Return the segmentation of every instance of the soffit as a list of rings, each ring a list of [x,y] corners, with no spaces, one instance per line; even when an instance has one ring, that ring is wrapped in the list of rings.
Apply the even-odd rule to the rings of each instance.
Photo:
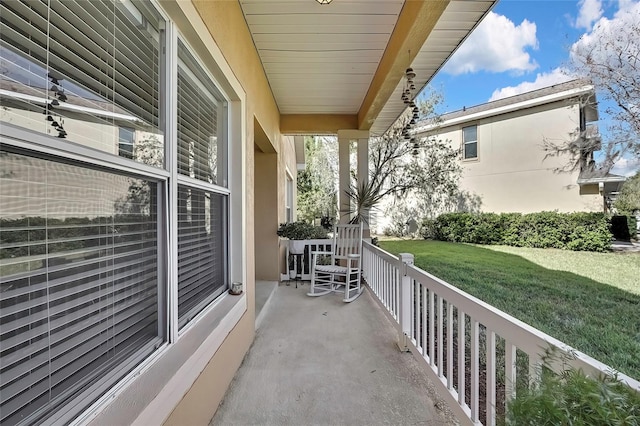
[[[308,115],[349,114],[358,115],[404,5],[404,0],[334,0],[330,5],[320,5],[314,0],[240,0],[243,12],[281,115]],[[416,81],[419,88],[427,83],[464,38],[496,1],[455,0],[450,2],[423,46],[424,54],[421,50],[411,64],[418,74]],[[361,128],[380,133],[390,126],[404,109],[400,96],[402,88],[402,75],[396,72],[396,89],[375,119],[359,124]]]

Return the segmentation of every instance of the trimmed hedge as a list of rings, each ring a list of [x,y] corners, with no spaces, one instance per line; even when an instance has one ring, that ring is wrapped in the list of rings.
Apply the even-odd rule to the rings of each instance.
[[[530,214],[510,213],[497,214],[493,213],[446,213],[433,220],[425,219],[422,225],[422,236],[426,239],[433,239],[452,242],[483,244],[500,244],[520,247],[555,248],[582,251],[606,251],[610,249],[611,237],[607,217],[601,213],[573,213],[542,212]]]

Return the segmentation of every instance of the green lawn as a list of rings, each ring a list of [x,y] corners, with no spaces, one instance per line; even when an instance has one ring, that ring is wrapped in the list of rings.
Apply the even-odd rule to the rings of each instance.
[[[414,254],[416,265],[442,279],[628,375],[640,380],[640,253],[604,253],[574,252],[551,249],[536,249],[499,246],[484,246],[417,240],[387,240],[379,242],[382,248],[394,254],[405,252]]]

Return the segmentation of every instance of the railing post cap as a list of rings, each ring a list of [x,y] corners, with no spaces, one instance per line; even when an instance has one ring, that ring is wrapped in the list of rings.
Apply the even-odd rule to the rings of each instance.
[[[402,262],[409,263],[413,263],[414,259],[414,255],[411,253],[399,253],[399,257]]]

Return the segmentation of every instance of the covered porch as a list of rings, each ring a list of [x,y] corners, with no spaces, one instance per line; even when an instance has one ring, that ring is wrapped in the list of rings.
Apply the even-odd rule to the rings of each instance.
[[[319,298],[307,298],[308,283],[299,286],[256,282],[256,292],[269,291],[270,297],[259,314],[264,320],[256,333],[256,338],[210,424],[501,424],[508,409],[508,402],[541,377],[543,367],[561,371],[569,366],[582,371],[590,377],[610,376],[614,369],[539,330],[460,290],[417,267],[411,254],[392,255],[365,241],[363,252],[363,276],[367,286],[365,293],[355,302],[346,305],[340,296],[332,294]],[[616,379],[640,393],[640,381],[617,372]]]
[[[281,283],[271,295],[271,300],[263,307],[264,316],[253,344],[212,421],[211,425],[240,424],[280,425],[285,424],[415,424],[442,425],[451,423],[441,408],[445,406],[436,396],[434,387],[426,372],[409,353],[400,353],[396,344],[398,336],[396,329],[370,291],[366,292],[355,303],[345,304],[338,295],[330,295],[320,298],[307,297],[308,283],[297,286]],[[256,282],[256,293],[260,294],[261,288],[272,289],[271,282]]]

